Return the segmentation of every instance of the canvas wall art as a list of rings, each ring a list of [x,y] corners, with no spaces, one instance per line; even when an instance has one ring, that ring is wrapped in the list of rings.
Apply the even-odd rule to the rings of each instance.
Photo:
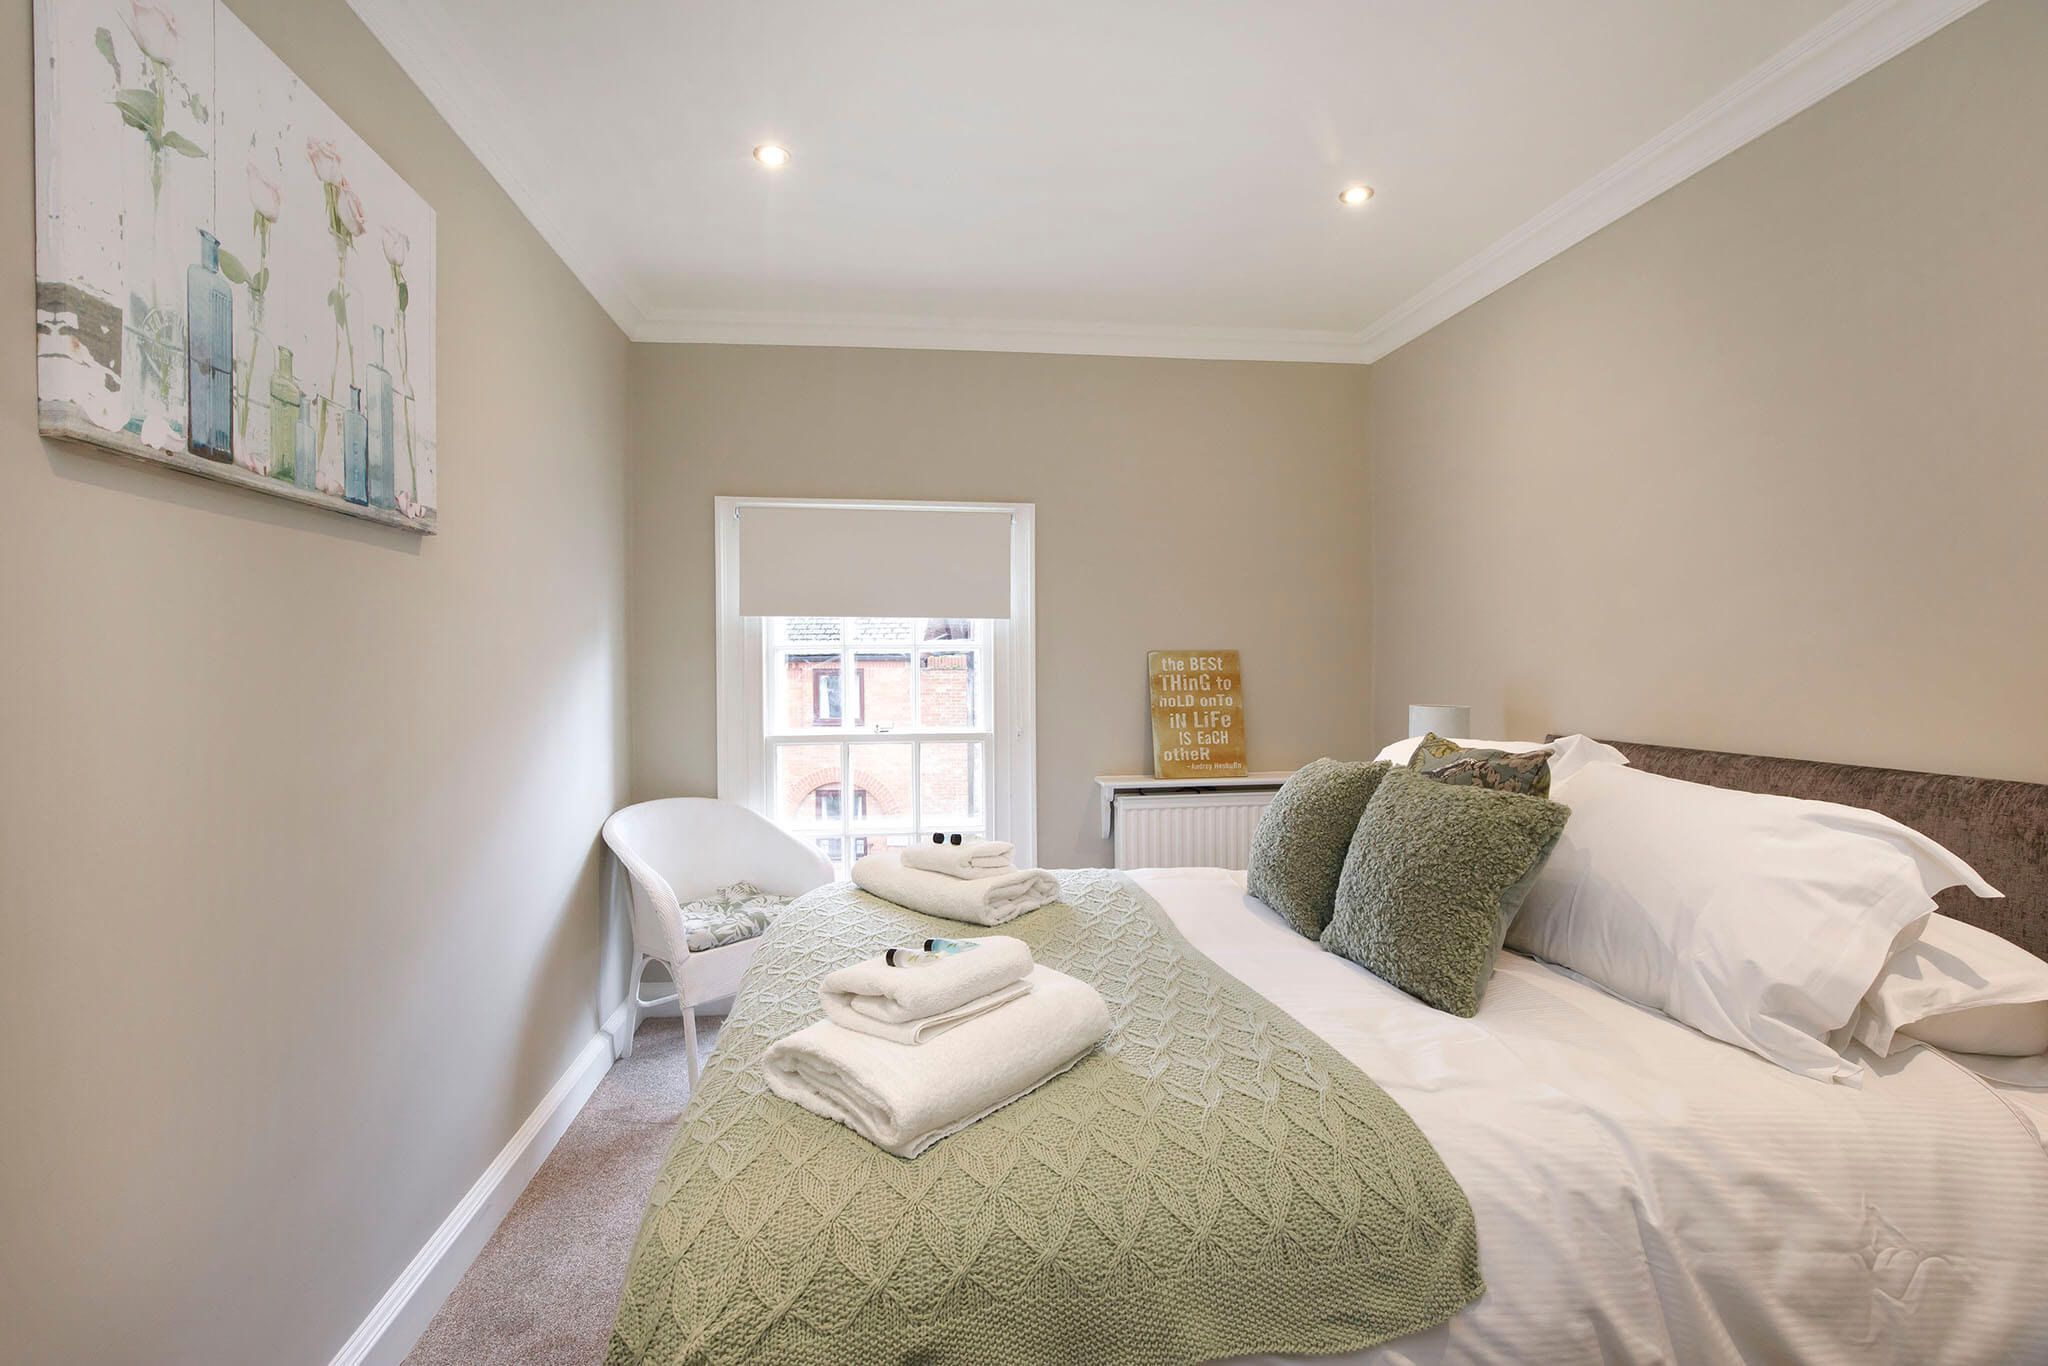
[[[44,434],[423,533],[436,530],[435,221],[433,210],[226,8],[213,0],[39,0],[36,6],[37,316],[40,419]]]
[[[1149,695],[1154,745],[1154,776],[1161,779],[1241,778],[1248,775],[1240,656],[1237,650],[1197,650],[1193,651],[1153,651],[1148,654]]]

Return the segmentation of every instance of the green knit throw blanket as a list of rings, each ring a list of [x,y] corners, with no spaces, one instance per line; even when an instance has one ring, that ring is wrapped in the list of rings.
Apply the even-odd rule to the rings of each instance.
[[[1142,890],[1119,872],[1062,871],[1063,900],[1001,927],[1029,944],[1037,961],[1092,983],[1107,999],[1113,1030],[1095,1052],[1063,1075],[906,1162],[767,1090],[758,1060],[770,1042],[821,1017],[816,987],[829,970],[932,935],[959,936],[960,924],[915,914],[840,883],[808,894],[781,912],[764,936],[661,1169],[632,1252],[607,1365],[759,1362],[795,1366],[969,1363],[1164,1366],[1256,1353],[1323,1354],[1357,1350],[1442,1322],[1482,1292],[1474,1218],[1462,1191],[1406,1112],[1335,1050],[1193,949]]]

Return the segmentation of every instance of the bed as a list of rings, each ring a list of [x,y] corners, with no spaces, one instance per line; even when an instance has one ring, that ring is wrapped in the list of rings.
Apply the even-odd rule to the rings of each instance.
[[[1189,948],[1360,1070],[1414,1123],[1470,1202],[1485,1292],[1431,1326],[1348,1352],[1234,1359],[1363,1363],[1691,1362],[2004,1362],[2048,1359],[2048,1090],[1998,1085],[1930,1047],[1871,1058],[1861,1086],[1819,1084],[1708,1038],[1544,962],[1504,954],[1476,1018],[1435,1012],[1302,937],[1244,889],[1244,875],[1212,868],[1134,871],[1127,884]],[[1999,783],[1990,802],[1978,781],[1621,745],[1639,765],[1701,781],[1857,802],[1930,830],[2005,886],[2009,902],[1991,909],[1991,926],[2019,942],[2040,942],[2045,788]],[[737,1149],[723,1120],[744,1071],[744,1027],[706,1069],[706,1101],[724,1075],[729,1104],[691,1102],[649,1206],[608,1362],[776,1361],[759,1332],[720,1336],[716,1306],[676,1306],[686,1283],[706,1291],[774,1280],[772,1247],[694,1268],[681,1170],[710,1171]],[[986,1360],[906,1335],[901,1351],[867,1344],[844,1360]],[[908,1179],[901,1166],[864,1167],[862,1181],[892,1187]],[[734,1018],[780,989],[749,977]],[[719,1231],[770,1212],[718,1210]],[[1247,1274],[1246,1314],[1272,1291]],[[811,1359],[832,1360],[831,1343],[811,1340]]]

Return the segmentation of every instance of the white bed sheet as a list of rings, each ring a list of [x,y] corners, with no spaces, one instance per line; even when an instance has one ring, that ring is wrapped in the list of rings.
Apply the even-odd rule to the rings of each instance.
[[[1462,1020],[1428,1008],[1297,934],[1243,888],[1245,875],[1207,868],[1133,873],[1195,947],[1348,1056],[1411,1114],[1465,1190],[1475,1211],[1486,1294],[1443,1326],[1347,1357],[1243,1359],[1405,1366],[1577,1363],[2048,1363],[2048,1152],[2022,1115],[2048,1112],[2041,1093],[2004,1093],[1926,1047],[1871,1063],[1860,1088],[1801,1078],[1524,956],[1504,954],[1476,1019]]]

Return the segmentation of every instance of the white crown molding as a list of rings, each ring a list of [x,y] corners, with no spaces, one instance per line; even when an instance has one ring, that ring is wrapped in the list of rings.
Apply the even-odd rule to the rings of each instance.
[[[405,1357],[617,1058],[627,1016],[627,1004],[621,1001],[534,1110],[337,1353],[329,1366],[396,1366]]]
[[[1358,334],[1347,331],[1136,325],[898,315],[793,313],[741,310],[658,310],[646,310],[633,341],[753,345],[936,349],[1172,358],[1354,363],[1360,360]]]
[[[520,110],[476,75],[488,66],[475,57],[438,0],[347,0],[353,10],[552,249],[629,338],[639,327],[641,313],[629,287],[600,244],[589,241],[574,226],[574,207],[562,203],[544,172],[532,165],[509,132],[521,126]]]
[[[1358,331],[1133,325],[859,314],[656,308],[635,296],[599,244],[583,238],[568,226],[575,216],[503,130],[519,127],[520,111],[473,76],[481,69],[437,0],[347,0],[355,11],[566,264],[633,341],[971,350],[1205,359],[1373,363],[1978,7],[1984,0],[1855,0],[1650,140],[1415,295]]]
[[[1809,107],[1979,6],[1984,0],[1856,0],[1674,124],[1366,328],[1358,336],[1362,362],[1376,361]]]

